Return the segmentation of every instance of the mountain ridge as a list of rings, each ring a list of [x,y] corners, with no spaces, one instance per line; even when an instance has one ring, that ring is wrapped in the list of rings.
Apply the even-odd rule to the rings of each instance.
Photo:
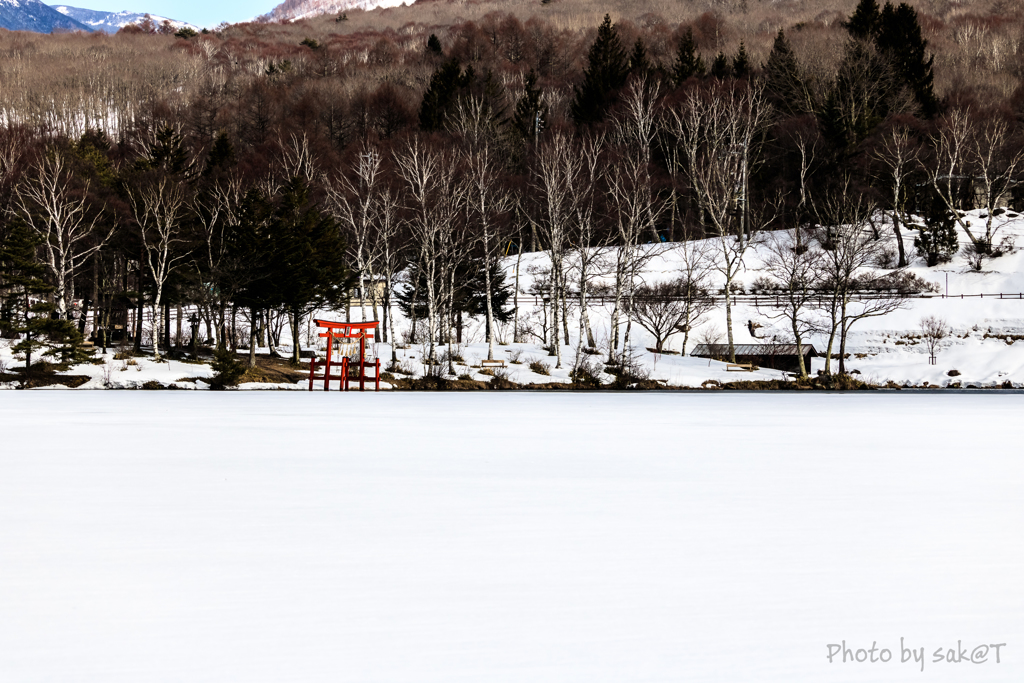
[[[337,14],[350,10],[370,10],[378,8],[387,8],[413,4],[413,0],[285,0],[260,18],[270,21],[296,21],[329,14]]]
[[[0,0],[0,28],[15,31],[27,31],[39,33],[51,33],[57,30],[74,31],[92,31],[89,27],[61,13],[37,0]]]
[[[102,11],[63,5],[56,5],[51,8],[77,22],[82,24],[91,30],[109,33],[115,33],[125,26],[133,24],[141,24],[148,15],[156,25],[160,25],[167,20],[175,30],[187,27],[199,31],[199,27],[183,21],[168,18],[149,13],[132,12],[125,10],[117,12]]]

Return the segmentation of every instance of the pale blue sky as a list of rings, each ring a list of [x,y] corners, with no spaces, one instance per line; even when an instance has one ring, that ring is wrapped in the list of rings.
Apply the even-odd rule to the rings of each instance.
[[[191,23],[202,27],[213,26],[223,21],[234,22],[244,21],[266,13],[278,4],[282,0],[69,0],[65,2],[58,0],[41,0],[47,4],[53,5],[62,4],[70,6],[103,11],[117,11],[126,10],[134,12],[149,13]]]

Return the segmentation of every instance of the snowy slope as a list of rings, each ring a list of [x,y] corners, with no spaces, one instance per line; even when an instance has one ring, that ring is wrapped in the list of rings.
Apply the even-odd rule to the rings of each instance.
[[[125,11],[111,12],[92,10],[62,5],[58,6],[52,6],[54,10],[94,30],[110,33],[115,33],[125,26],[142,23],[148,15],[157,26],[162,25],[164,21],[168,21],[177,30],[184,27],[188,27],[198,31],[198,27],[187,23],[151,14],[140,13]]]
[[[91,30],[83,24],[71,18],[36,0],[0,0],[0,28],[15,31],[28,31],[42,33],[50,33],[56,30]]]
[[[413,0],[286,0],[265,15],[265,18],[274,21],[290,20],[295,21],[311,18],[327,14],[335,15],[352,9],[371,10],[377,8],[386,8],[412,4]]]
[[[851,354],[850,368],[858,370],[862,378],[881,384],[891,381],[901,384],[1000,386],[1008,381],[1017,386],[1024,386],[1024,340],[1012,337],[1024,337],[1024,251],[1017,246],[1012,253],[987,261],[982,272],[974,272],[959,253],[951,262],[929,269],[921,258],[914,259],[909,270],[935,286],[937,292],[929,298],[907,300],[906,307],[887,316],[861,321],[854,326],[847,352]],[[782,321],[771,319],[772,309],[741,301],[733,308],[735,340],[737,344],[763,343],[775,336],[784,341],[789,333]],[[648,367],[658,362],[653,377],[666,379],[672,384],[700,386],[696,359],[644,354]],[[648,283],[670,280],[678,276],[680,257],[678,245],[651,245],[654,255],[640,277]],[[919,338],[922,318],[927,316],[943,318],[955,334],[941,343],[936,366],[928,364],[928,355]],[[759,275],[767,249],[763,241],[752,248],[745,260],[745,267],[738,280],[748,292]],[[522,256],[520,290],[530,291],[532,279],[549,268],[549,259],[543,252]],[[1011,212],[996,219],[997,241],[1005,235],[1024,247],[1024,217]],[[724,308],[721,304],[690,336],[689,352],[706,327],[715,327],[724,335],[726,325]],[[589,314],[595,323],[595,336],[607,338],[607,308],[598,307]],[[634,325],[638,351],[655,344],[652,336]],[[822,353],[828,344],[826,335],[813,333],[806,340]],[[746,327],[748,319],[760,324],[759,338],[752,337]],[[903,233],[907,248],[911,250],[916,231],[904,228]],[[672,336],[667,348],[680,350],[682,334]],[[891,227],[883,227],[883,239],[895,248]],[[969,218],[975,226],[983,222],[982,211],[972,211]],[[506,259],[507,280],[511,282],[515,259]],[[814,359],[813,370],[823,369],[824,358]],[[961,231],[959,238],[961,247],[970,241]],[[724,287],[724,280],[718,277],[716,287]],[[748,379],[752,377],[737,377],[731,372],[730,379]],[[716,245],[713,239],[708,248],[713,251]],[[611,285],[610,275],[603,282]],[[951,370],[961,373],[950,377]]]
[[[0,678],[6,683],[73,681],[77,683],[282,683],[679,683],[1018,683],[1024,679],[1024,543],[1021,395],[565,394],[228,394],[172,392],[0,393]],[[890,649],[889,663],[828,663],[828,645],[845,642],[851,650]],[[985,663],[945,662],[947,651],[1002,643],[999,664],[991,647]],[[900,638],[908,649],[926,648],[926,662],[900,663]]]
[[[1024,251],[1018,250],[987,262],[982,273],[971,270],[963,256],[931,269],[918,257],[909,270],[934,285],[938,291],[927,298],[907,299],[905,308],[888,315],[859,322],[853,328],[848,345],[848,369],[870,383],[947,387],[1024,387]],[[654,379],[670,386],[701,387],[709,380],[716,382],[785,378],[784,373],[765,369],[753,373],[729,372],[725,363],[686,356],[649,353],[654,337],[634,323],[632,351]],[[520,384],[567,383],[579,343],[563,346],[564,365],[559,370],[536,336],[514,345],[509,325],[499,328],[497,354],[507,362],[508,379]],[[183,377],[203,377],[209,367],[155,364],[140,359],[141,372],[133,368],[121,371],[123,364],[108,356],[104,365],[78,365],[68,373],[93,377],[85,389],[103,388],[105,368],[114,388],[138,386],[149,380],[170,384]],[[773,338],[789,341],[784,322],[772,318],[773,308],[740,299],[733,308],[735,341],[739,344],[762,343]],[[455,364],[455,374],[489,382],[490,376],[481,372],[480,360],[487,357],[482,320],[467,319],[464,343],[452,349],[463,360]],[[540,329],[544,315],[531,297],[533,281],[549,267],[549,256],[541,252],[524,254],[520,264],[521,319]],[[641,276],[648,283],[671,280],[679,273],[680,245],[648,245],[653,254]],[[928,315],[946,320],[954,334],[941,342],[936,365],[931,365],[920,336],[921,320]],[[589,313],[598,345],[606,355],[612,306],[594,304]],[[762,241],[749,251],[739,280],[748,291],[761,272],[766,246]],[[416,376],[424,373],[425,346],[417,344],[395,350],[400,365]],[[708,328],[726,331],[725,313],[719,296],[719,306],[690,334],[687,354]],[[998,219],[1000,237],[1006,235],[1024,246],[1024,217],[1007,213]],[[814,333],[804,339],[824,355],[828,340],[824,333]],[[18,367],[6,341],[0,340],[0,361]],[[307,327],[300,344],[306,349],[316,345],[315,328]],[[373,350],[387,364],[392,355],[389,344],[377,344]],[[506,283],[514,283],[515,256],[505,259]],[[396,309],[396,324],[401,339],[407,335],[409,324]],[[680,352],[683,336],[679,333],[669,338],[666,348]],[[344,320],[344,311],[321,311],[319,317]],[[539,374],[529,368],[533,361],[548,366],[548,374]],[[748,332],[747,320],[760,324],[757,339]],[[579,312],[571,311],[570,329],[575,336]],[[824,369],[824,357],[813,359],[811,371]],[[916,233],[908,228],[903,235],[909,249]],[[883,230],[883,240],[895,242],[891,229]],[[351,318],[358,321],[362,314],[357,308]],[[972,221],[981,221],[980,212],[973,212]],[[610,274],[603,277],[605,285],[613,282]],[[590,357],[599,366],[600,356]],[[969,240],[961,234],[961,246]],[[292,342],[285,338],[285,351]]]

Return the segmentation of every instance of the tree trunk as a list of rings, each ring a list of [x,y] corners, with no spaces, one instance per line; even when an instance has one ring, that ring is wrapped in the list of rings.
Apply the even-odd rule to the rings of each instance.
[[[155,362],[161,360],[159,344],[162,329],[162,315],[163,309],[159,301],[160,297],[160,288],[158,284],[156,293],[154,296],[154,301],[151,307],[153,319],[152,320],[152,330],[154,357]]]
[[[258,335],[258,317],[256,307],[250,308],[250,339],[248,365],[251,369],[256,367],[256,350]]]
[[[632,321],[632,314],[635,308],[635,287],[633,284],[636,273],[631,273],[629,290],[627,295],[626,326],[623,338],[622,356],[624,359],[629,351],[629,345],[631,333]]]
[[[608,364],[615,364],[615,353],[618,347],[619,336],[619,316],[621,305],[622,283],[622,277],[621,272],[617,272],[615,283],[615,297],[610,320],[610,334]]]
[[[893,228],[896,238],[898,249],[898,268],[903,268],[908,265],[902,233],[900,227],[900,221],[897,212],[893,212]]]
[[[183,310],[180,304],[176,308],[176,323],[175,346],[180,348],[183,335],[183,331],[182,327],[183,321]]]
[[[265,317],[264,324],[266,328],[268,353],[271,357],[280,357],[276,350],[275,346],[277,345],[278,341],[274,336],[273,331],[271,328],[270,320],[272,311],[268,308],[265,313]]]
[[[413,344],[417,343],[417,333],[416,331],[418,319],[418,301],[420,276],[422,273],[422,265],[418,263],[416,271],[416,276],[413,283],[413,291],[411,301],[411,328],[409,341]]]
[[[134,349],[136,354],[141,354],[142,344],[143,320],[143,298],[141,290],[141,271],[140,276],[138,299],[138,304],[135,313],[135,332]]]
[[[164,320],[163,329],[165,347],[169,352],[171,348],[171,337],[170,332],[171,328],[170,311],[170,304],[165,302],[163,313]]]
[[[378,308],[378,296],[376,284],[376,280],[372,280],[374,284],[371,293],[371,308],[373,315],[373,321],[378,321],[380,320]],[[378,343],[382,341],[382,332],[386,334],[386,326],[378,325],[374,331],[374,341]]]
[[[299,340],[300,326],[300,314],[298,310],[294,310],[289,313],[289,316],[292,328],[293,343],[292,362],[295,365],[299,365],[301,357],[301,353]]]
[[[391,302],[392,280],[391,275],[389,272],[386,279],[386,287],[384,295],[384,313],[386,317],[385,325],[391,328],[389,335],[391,350],[391,357],[392,363],[397,364],[397,338],[395,330],[392,301]]]
[[[735,349],[732,320],[731,293],[732,275],[727,275],[725,286],[725,306],[727,322],[727,332],[729,359],[730,363],[736,363]]]
[[[562,299],[561,301],[562,309],[562,324],[564,336],[564,341],[567,346],[571,345],[571,342],[568,323],[569,316],[568,309],[566,286],[560,287]]]
[[[230,331],[232,352],[237,353],[238,347],[237,322],[237,305],[232,303],[231,312]]]
[[[513,331],[513,343],[519,343],[522,341],[519,328],[519,308],[518,304],[519,290],[520,269],[522,250],[521,245],[519,245],[517,256],[515,277],[514,286],[514,299],[513,304],[514,308]]]
[[[808,372],[805,366],[802,350],[802,339],[797,322],[795,313],[792,322],[792,329],[796,345],[796,349],[798,358],[798,363],[799,375],[802,379],[808,377]]]
[[[838,327],[840,323],[837,319],[839,309],[839,305],[837,301],[833,300],[832,307],[830,311],[830,330],[826,353],[826,358],[824,370],[826,375],[831,375],[831,362],[833,349]]]
[[[207,333],[207,342],[212,344],[215,340],[215,336],[213,332],[212,321],[212,314],[208,306],[202,306],[202,313]]]
[[[217,319],[218,339],[217,348],[227,350],[227,302],[221,298],[218,307],[217,313],[218,321]]]
[[[491,287],[491,270],[489,261],[489,257],[487,257],[484,264],[485,270],[485,279],[486,325],[486,333],[488,345],[488,353],[487,360],[494,360],[494,335],[493,331],[494,325],[493,305]],[[485,245],[487,238],[486,233],[485,236]]]
[[[559,336],[559,316],[560,294],[558,284],[558,273],[554,262],[552,262],[551,272],[549,286],[549,295],[551,307],[552,322],[551,329],[551,342],[556,359],[556,368],[561,368],[561,346]]]
[[[587,307],[588,306],[586,288],[586,256],[581,262],[580,269],[579,294],[580,316],[580,344],[582,344],[584,333],[586,336],[588,349],[594,348],[595,344]]]
[[[844,300],[842,307],[840,321],[840,341],[839,364],[839,374],[842,375],[846,374],[845,359],[845,352],[848,329],[847,318],[847,302]]]
[[[428,334],[428,357],[424,360],[432,364],[435,359],[436,350],[435,350],[437,322],[436,317],[436,312],[435,287],[432,280],[433,272],[427,274],[427,303],[428,325],[427,336]]]

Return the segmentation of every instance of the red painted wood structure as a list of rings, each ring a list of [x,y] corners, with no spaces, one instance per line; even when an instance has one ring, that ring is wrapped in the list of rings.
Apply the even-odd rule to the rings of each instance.
[[[328,331],[319,333],[319,337],[327,339],[326,360],[319,360],[314,356],[310,364],[309,391],[313,390],[314,380],[324,380],[324,390],[328,392],[330,381],[337,380],[340,384],[340,390],[348,392],[350,382],[358,379],[359,391],[364,391],[368,379],[374,380],[374,391],[380,391],[380,362],[377,357],[372,361],[366,361],[366,341],[368,335],[373,335],[380,321],[358,322],[338,322],[314,319],[314,324]],[[335,339],[359,340],[359,352],[357,360],[343,357],[338,361],[332,361]],[[341,375],[332,375],[332,366],[341,365]],[[375,372],[373,377],[367,377],[366,368],[374,368]],[[315,374],[318,367],[324,367],[324,373],[321,377]],[[351,377],[353,369],[357,369],[356,377]]]

